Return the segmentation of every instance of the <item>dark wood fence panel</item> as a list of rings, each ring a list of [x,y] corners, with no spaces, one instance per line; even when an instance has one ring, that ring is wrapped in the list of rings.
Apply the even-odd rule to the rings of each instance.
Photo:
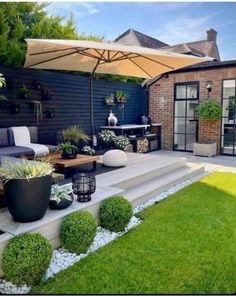
[[[6,95],[8,99],[8,104],[5,108],[0,107],[0,127],[6,127],[23,125],[34,126],[37,124],[36,115],[31,107],[31,101],[40,101],[42,105],[43,117],[40,121],[38,126],[39,130],[39,138],[41,142],[56,144],[56,134],[59,130],[74,124],[81,125],[89,134],[90,130],[90,116],[89,93],[89,79],[88,77],[42,70],[14,68],[0,66],[0,73],[3,73],[6,79],[8,87],[7,89],[1,89],[1,93]],[[107,117],[110,109],[114,112],[118,118],[119,122],[126,123],[136,123],[140,122],[141,115],[147,112],[147,98],[146,91],[138,85],[133,83],[125,83],[98,79],[93,80],[94,94],[94,117],[96,132],[98,132],[100,126],[107,124]],[[114,106],[106,106],[104,103],[104,97],[109,94],[117,90],[124,90],[127,94],[127,99],[124,110],[117,104]],[[43,100],[41,94],[41,90],[34,90],[33,81],[40,83],[43,88],[48,89],[52,97],[50,101]],[[19,90],[23,84],[30,90],[30,97],[27,99],[22,99],[19,95]],[[17,114],[12,114],[10,106],[13,101],[20,104],[20,112]],[[45,111],[50,108],[55,108],[55,118],[48,118]]]

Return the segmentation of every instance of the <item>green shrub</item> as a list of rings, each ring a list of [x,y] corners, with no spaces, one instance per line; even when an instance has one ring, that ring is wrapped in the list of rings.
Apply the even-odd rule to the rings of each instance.
[[[120,196],[114,196],[105,200],[104,200],[101,206],[99,214],[100,222],[101,226],[112,231],[116,232],[123,231],[129,222],[132,216],[132,207],[128,200]]]
[[[2,269],[4,273],[6,279],[19,286],[26,284],[32,286],[39,284],[44,276],[49,266],[52,256],[53,251],[52,247],[46,238],[36,233],[25,233],[14,238],[10,240],[3,253],[2,264]]]
[[[85,211],[79,211],[66,216],[61,225],[60,234],[60,240],[63,247],[70,252],[79,254],[80,253],[85,253],[88,249],[92,242],[95,236],[96,232],[96,219],[89,213]]]

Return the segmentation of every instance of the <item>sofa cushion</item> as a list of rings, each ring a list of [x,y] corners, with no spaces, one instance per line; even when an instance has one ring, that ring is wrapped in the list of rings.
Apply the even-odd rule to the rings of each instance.
[[[28,127],[30,135],[31,141],[33,143],[38,143],[38,128],[33,126],[29,127]]]
[[[8,133],[8,129],[6,128],[0,128],[0,147],[4,147],[9,146]]]
[[[23,156],[34,156],[34,154],[35,154],[33,150],[29,148],[18,146],[9,146],[7,147],[0,147],[0,156],[20,157]]]
[[[29,130],[31,143],[38,143],[38,129],[39,128],[31,126],[33,127],[27,127],[28,129]],[[9,142],[10,146],[16,145],[15,144],[15,143],[13,131],[11,127],[9,128],[8,129]]]
[[[58,150],[58,147],[53,145],[43,144],[44,145],[47,147],[48,147],[50,153],[52,153]]]

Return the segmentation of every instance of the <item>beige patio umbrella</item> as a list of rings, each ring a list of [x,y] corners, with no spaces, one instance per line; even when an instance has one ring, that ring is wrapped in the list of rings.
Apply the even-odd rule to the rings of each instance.
[[[210,60],[210,58],[201,58],[192,56],[167,52],[160,50],[134,46],[127,46],[115,43],[110,43],[90,41],[70,40],[36,39],[26,39],[27,45],[27,53],[24,68],[51,69],[58,70],[81,71],[91,73],[90,86],[90,104],[91,128],[92,136],[94,133],[93,103],[92,77],[95,72],[100,73],[113,74],[146,78],[152,78],[158,75],[184,67]]]

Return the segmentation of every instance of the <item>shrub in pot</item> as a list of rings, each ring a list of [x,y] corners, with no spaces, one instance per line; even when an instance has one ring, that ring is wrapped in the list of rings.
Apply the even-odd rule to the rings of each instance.
[[[84,146],[82,149],[82,153],[88,155],[93,156],[91,155],[95,155],[96,152],[95,149],[94,149],[88,145]]]
[[[74,145],[68,142],[64,142],[66,143],[61,143],[58,147],[61,152],[62,150],[62,155],[61,155],[63,159],[75,159],[77,155],[78,151],[77,147]]]
[[[75,212],[65,217],[61,225],[60,232],[60,240],[62,247],[70,252],[79,254],[81,253],[85,253],[88,249],[92,242],[95,236],[96,232],[96,219],[89,212],[83,211],[78,211],[80,212]]]
[[[217,151],[217,147],[216,143],[212,143],[209,139],[209,131],[210,127],[213,123],[221,118],[222,112],[222,106],[217,101],[209,100],[203,102],[199,104],[196,110],[196,114],[198,119],[199,119],[206,122],[206,129],[205,131],[206,139],[205,143],[194,143],[193,145],[193,149],[194,155],[207,156],[212,157],[210,156],[216,155]]]
[[[60,210],[64,209],[68,207],[72,204],[73,200],[73,196],[72,189],[68,187],[64,186],[54,185],[52,187],[50,200],[49,205],[50,209],[56,210]]]
[[[7,161],[0,169],[0,176],[3,180],[4,190],[9,211],[15,221],[22,222],[31,222],[42,218],[47,210],[51,192],[52,180],[52,174],[53,168],[51,164],[45,162],[31,161],[20,159],[15,162]]]
[[[80,150],[85,146],[90,139],[88,135],[86,134],[82,128],[76,125],[75,125],[60,131],[59,133],[61,137],[63,142],[68,142],[74,145]]]
[[[130,143],[129,139],[125,136],[118,136],[114,138],[114,142],[115,148],[122,150],[123,150],[127,149],[130,144]]]
[[[113,131],[107,130],[102,130],[99,134],[99,136],[102,141],[104,147],[107,148],[111,148],[114,144],[114,140],[116,137],[115,133]]]
[[[103,201],[99,211],[99,217],[100,225],[105,228],[110,230],[111,231],[118,232],[123,231],[128,224],[132,216],[133,210],[132,212],[132,207],[129,201],[126,199],[120,196],[113,196]]]
[[[6,279],[16,285],[21,286],[25,284],[32,286],[39,284],[42,280],[49,266],[52,256],[53,250],[51,244],[44,237],[37,233],[25,233],[14,238],[10,240],[3,253],[2,262],[2,269],[4,273]]]
[[[19,94],[20,98],[24,99],[28,99],[30,96],[30,92],[28,88],[26,87],[24,83],[23,83],[21,88],[19,90]]]

